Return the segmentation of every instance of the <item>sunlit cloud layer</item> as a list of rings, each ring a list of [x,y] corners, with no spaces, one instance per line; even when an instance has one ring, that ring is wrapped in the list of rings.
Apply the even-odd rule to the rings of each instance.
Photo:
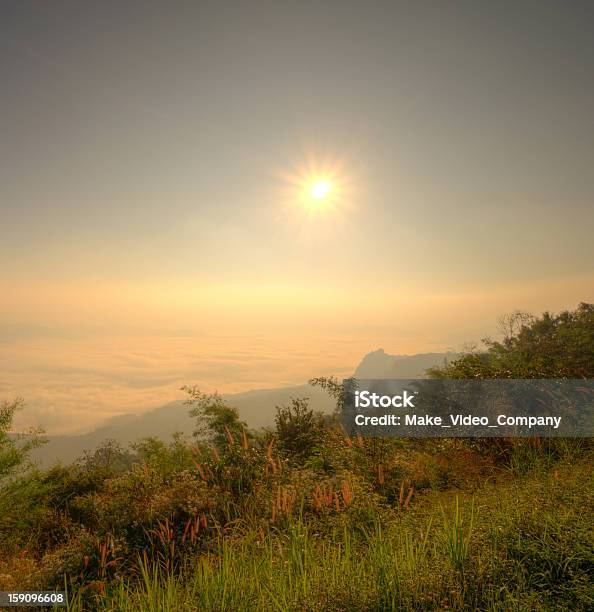
[[[19,426],[43,425],[49,433],[71,433],[91,429],[114,415],[142,412],[182,397],[180,386],[193,383],[205,391],[235,392],[300,384],[317,375],[349,376],[365,353],[380,347],[390,353],[401,354],[463,348],[465,343],[496,333],[497,316],[518,308],[537,311],[543,302],[555,309],[575,306],[594,278],[578,277],[535,283],[528,287],[515,286],[470,289],[465,292],[425,292],[422,287],[388,290],[361,284],[345,292],[344,288],[294,288],[278,295],[266,288],[236,288],[209,292],[207,300],[165,285],[166,297],[160,297],[155,288],[139,287],[125,295],[115,287],[104,287],[100,299],[91,299],[94,291],[80,287],[47,294],[45,302],[34,302],[32,290],[11,291],[10,295],[23,305],[20,324],[0,326],[0,400],[22,396],[28,405],[18,418]],[[4,320],[17,318],[15,307],[6,300],[0,308]]]

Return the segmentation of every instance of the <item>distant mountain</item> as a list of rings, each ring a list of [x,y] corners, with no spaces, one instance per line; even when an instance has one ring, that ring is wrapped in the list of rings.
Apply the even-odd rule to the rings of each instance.
[[[104,440],[112,439],[125,446],[144,437],[157,437],[167,441],[175,431],[190,436],[194,428],[193,420],[189,416],[189,407],[182,401],[176,401],[139,415],[127,414],[112,418],[99,428],[86,434],[63,436],[49,436],[47,444],[34,450],[32,454],[44,467],[56,462],[69,463],[81,456],[86,450],[95,450]],[[325,391],[307,384],[293,387],[252,391],[225,396],[229,403],[238,408],[241,417],[252,429],[273,425],[276,406],[288,403],[292,397],[309,397],[312,408],[327,413],[334,409],[335,404]],[[382,348],[365,355],[353,374],[358,379],[389,378],[424,378],[426,369],[443,363],[445,359],[454,359],[457,355],[453,353],[432,353],[412,355],[388,355]]]
[[[356,370],[354,376],[359,379],[406,378],[426,378],[426,369],[443,364],[445,360],[455,360],[459,355],[453,352],[437,353],[429,353],[410,355],[388,355],[382,348],[365,355]]]
[[[125,446],[144,437],[157,437],[167,441],[173,433],[180,432],[190,436],[194,428],[194,421],[189,416],[189,407],[182,401],[174,401],[163,406],[139,415],[122,415],[109,420],[106,424],[91,432],[82,435],[48,436],[48,443],[34,450],[32,456],[45,466],[58,462],[69,463],[81,456],[87,450],[95,450],[104,440],[113,439]],[[252,429],[273,425],[276,406],[288,403],[292,397],[309,397],[312,408],[325,412],[331,412],[336,406],[327,393],[319,388],[308,385],[303,385],[278,389],[258,390],[224,396],[230,404],[238,408],[241,417]]]

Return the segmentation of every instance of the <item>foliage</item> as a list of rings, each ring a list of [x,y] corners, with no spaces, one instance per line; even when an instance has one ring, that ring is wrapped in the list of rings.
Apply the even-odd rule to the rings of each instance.
[[[533,317],[520,312],[515,313],[503,319],[504,337],[502,341],[484,340],[486,352],[471,351],[454,361],[440,368],[433,368],[428,373],[434,378],[512,378],[519,379],[542,378],[594,378],[594,304],[581,303],[575,311],[565,311],[555,316],[547,312],[540,317]]]
[[[357,382],[355,378],[346,379],[342,382],[332,376],[330,377],[317,377],[309,380],[309,384],[315,387],[319,387],[327,391],[327,393],[336,401],[336,410],[335,414],[340,414],[347,400],[347,395],[354,392],[356,388]]]
[[[134,455],[125,449],[116,441],[111,439],[107,439],[100,444],[94,451],[85,451],[83,455],[76,463],[84,470],[88,472],[92,472],[103,473],[105,477],[112,476],[122,472],[130,468],[134,461]]]
[[[0,589],[61,589],[67,584],[71,610],[342,610],[589,610],[594,608],[594,480],[592,476],[593,445],[587,440],[509,440],[500,449],[505,461],[479,443],[452,439],[409,440],[350,437],[330,419],[313,411],[305,398],[278,409],[274,431],[250,432],[221,397],[187,388],[199,439],[188,442],[179,434],[167,442],[148,437],[124,449],[109,441],[72,465],[22,472],[26,452],[15,462],[8,431],[14,410],[3,413],[0,454],[11,477],[3,483],[0,498]],[[489,344],[487,351],[444,366],[436,375],[508,376],[509,372],[558,372],[565,355],[565,374],[582,372],[587,353],[589,309],[582,305],[575,313],[539,319],[516,315],[505,321],[507,332],[503,341]],[[315,380],[339,402],[344,400],[345,387],[332,378]],[[547,360],[530,352],[541,345]]]
[[[229,405],[219,393],[207,394],[203,393],[196,387],[183,386],[182,390],[187,392],[189,396],[185,403],[191,407],[190,416],[196,418],[196,428],[193,435],[199,439],[205,439],[222,448],[230,436],[240,436],[242,431],[247,431],[247,425],[239,419],[239,414],[236,408]]]
[[[391,520],[382,517],[361,533],[339,525],[331,525],[325,534],[298,515],[285,524],[283,530],[251,530],[242,534],[218,539],[209,554],[190,558],[173,573],[151,560],[140,560],[138,578],[113,578],[104,594],[89,602],[80,590],[76,592],[70,609],[187,611],[194,610],[307,610],[337,611],[342,610],[590,610],[594,601],[593,583],[594,536],[591,512],[585,516],[579,501],[592,508],[594,489],[587,462],[560,468],[558,475],[534,473],[527,480],[489,483],[473,496],[456,492],[454,496],[430,498],[424,507]],[[432,518],[443,511],[444,521]]]
[[[155,437],[149,437],[132,444],[131,447],[136,453],[136,462],[150,466],[165,474],[171,474],[186,469],[190,469],[193,465],[195,454],[195,449],[186,443],[181,433],[176,433],[169,444]]]
[[[44,442],[40,435],[43,430],[37,429],[32,429],[25,433],[19,434],[12,433],[12,429],[15,412],[21,409],[24,405],[23,400],[19,398],[11,402],[4,401],[0,406],[0,484],[6,479],[23,469],[31,466],[28,460],[28,454],[31,450]]]
[[[540,379],[555,378],[574,379],[594,377],[594,304],[581,303],[575,310],[562,312],[556,316],[547,312],[537,317],[518,311],[501,318],[500,327],[504,338],[500,341],[484,339],[485,351],[472,350],[454,361],[428,371],[430,377],[441,379]],[[507,466],[517,471],[521,471],[532,465],[533,460],[562,453],[566,446],[573,442],[560,439],[539,440],[519,439],[487,438],[469,441],[475,448],[484,450],[495,456]]]
[[[276,431],[279,447],[290,456],[300,459],[310,456],[316,447],[322,442],[324,435],[324,418],[322,414],[314,412],[309,406],[308,399],[293,398],[289,405],[278,407],[275,419]]]

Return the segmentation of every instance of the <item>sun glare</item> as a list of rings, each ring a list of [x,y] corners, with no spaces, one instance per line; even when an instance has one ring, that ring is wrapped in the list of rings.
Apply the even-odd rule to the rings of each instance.
[[[317,200],[321,200],[325,198],[329,195],[332,190],[332,186],[329,181],[321,180],[313,183],[311,187],[310,192],[311,197]]]
[[[279,175],[283,182],[281,197],[284,203],[297,214],[299,218],[318,221],[324,218],[332,218],[335,223],[337,218],[353,210],[353,180],[351,171],[346,166],[346,161],[342,158],[335,156],[306,153],[302,156],[302,161],[289,170],[279,170]]]

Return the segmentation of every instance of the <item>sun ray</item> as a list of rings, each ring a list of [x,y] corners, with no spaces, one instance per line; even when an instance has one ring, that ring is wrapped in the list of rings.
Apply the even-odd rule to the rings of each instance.
[[[336,218],[337,214],[344,213],[352,202],[352,186],[347,173],[344,160],[337,157],[328,156],[323,158],[312,153],[303,156],[303,160],[290,171],[285,171],[281,173],[283,184],[283,200],[298,211],[302,211],[307,217],[317,217],[329,215]]]

